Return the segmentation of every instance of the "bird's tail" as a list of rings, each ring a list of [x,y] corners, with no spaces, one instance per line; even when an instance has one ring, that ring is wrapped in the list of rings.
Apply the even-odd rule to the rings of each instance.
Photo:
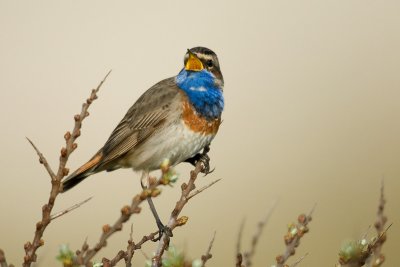
[[[93,156],[90,160],[75,171],[70,175],[63,181],[62,182],[62,191],[63,193],[67,191],[75,186],[89,176],[97,172],[96,168],[101,160],[102,156],[102,152],[98,152],[95,156]]]

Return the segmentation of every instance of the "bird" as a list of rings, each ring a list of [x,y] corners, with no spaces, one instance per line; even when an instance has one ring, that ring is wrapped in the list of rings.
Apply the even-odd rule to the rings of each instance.
[[[61,192],[65,192],[74,187],[88,177],[99,172],[105,171],[109,172],[122,168],[131,168],[135,171],[142,171],[142,177],[149,177],[150,172],[161,168],[166,159],[171,167],[183,162],[188,162],[194,165],[200,160],[204,162],[203,172],[209,173],[209,159],[207,155],[211,142],[218,132],[221,122],[221,117],[224,107],[224,98],[223,93],[224,81],[217,55],[210,49],[198,46],[187,50],[184,57],[184,65],[177,75],[160,81],[151,87],[139,97],[113,131],[105,143],[92,158],[63,180]],[[156,215],[157,224],[161,230],[163,225]],[[152,207],[151,198],[148,198],[150,206]]]

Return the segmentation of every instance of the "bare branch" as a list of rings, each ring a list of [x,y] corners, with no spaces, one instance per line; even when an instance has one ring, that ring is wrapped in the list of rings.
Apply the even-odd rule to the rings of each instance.
[[[246,266],[242,265],[242,262],[243,258],[241,253],[238,253],[236,256],[236,267],[244,267]]]
[[[127,205],[121,208],[121,214],[115,223],[111,226],[107,224],[102,227],[102,233],[98,242],[93,248],[88,248],[87,250],[77,254],[76,263],[82,265],[91,266],[91,260],[97,253],[101,249],[106,246],[108,238],[117,232],[122,230],[124,223],[128,221],[132,214],[136,213],[140,213],[141,209],[139,206],[147,197],[148,192],[144,190],[135,196],[132,200],[131,205]]]
[[[286,262],[290,256],[294,255],[296,247],[298,247],[300,243],[300,239],[309,231],[308,227],[308,223],[312,220],[312,214],[315,208],[315,205],[308,215],[303,214],[299,215],[297,223],[289,225],[287,234],[284,237],[285,242],[286,246],[286,250],[283,255],[279,255],[275,258],[277,263],[276,267],[284,267]]]
[[[60,212],[53,214],[50,219],[53,220],[64,215],[69,212],[80,207],[82,205],[86,203],[92,199],[92,197],[89,197],[89,198],[68,208]]]
[[[52,180],[56,179],[55,178],[55,175],[53,171],[49,165],[45,157],[44,156],[35,145],[28,137],[26,137],[27,139],[34,149],[39,157],[39,162],[44,165],[44,166]]]
[[[381,253],[382,247],[384,243],[386,240],[386,234],[382,235],[383,232],[386,232],[384,228],[387,221],[387,217],[384,215],[384,211],[386,200],[385,201],[384,190],[384,180],[382,179],[381,183],[379,203],[378,207],[377,216],[376,220],[374,225],[377,232],[378,236],[382,236],[376,244],[371,255],[370,256],[367,260],[366,265],[366,267],[379,266],[384,262],[385,258],[383,254]]]
[[[261,236],[265,225],[267,224],[274,209],[276,207],[277,201],[274,201],[268,211],[264,219],[259,222],[257,226],[257,229],[252,238],[252,241],[250,251],[244,253],[244,258],[245,266],[248,267],[252,266],[252,259],[255,253],[256,249],[259,239]]]
[[[371,228],[371,226],[370,224],[362,237],[362,239],[366,239],[368,235]]]
[[[77,257],[73,260],[75,265],[79,265],[92,266],[91,260],[101,249],[105,247],[109,238],[117,232],[122,230],[123,224],[127,222],[133,214],[136,214],[142,212],[140,206],[142,202],[147,200],[148,197],[156,197],[161,194],[161,190],[157,187],[162,186],[170,185],[176,181],[171,178],[171,170],[170,166],[162,166],[161,170],[162,172],[160,179],[152,178],[149,188],[143,188],[141,192],[134,196],[130,205],[126,205],[121,208],[121,215],[111,227],[108,223],[102,227],[102,233],[97,244],[91,248],[88,245],[85,240],[85,249],[76,252]],[[111,260],[104,258],[102,262],[108,266],[114,266],[119,261],[123,259],[128,259],[128,255],[132,257],[135,250],[140,249],[142,244],[148,241],[147,237],[155,238],[156,235],[153,233],[144,237],[139,243],[135,244],[129,240],[128,243],[133,245],[127,247],[126,251],[121,251]]]
[[[118,253],[112,260],[109,260],[105,258],[103,258],[102,263],[103,263],[103,267],[106,266],[106,267],[110,266],[115,266],[120,260],[124,259],[126,264],[126,267],[131,267],[132,265],[131,261],[134,254],[135,247],[135,243],[133,241],[133,236],[132,238],[133,232],[133,224],[131,224],[130,238],[128,241],[127,251],[126,252],[121,250]]]
[[[136,243],[135,245],[134,241],[133,243],[131,238],[128,242],[128,246],[126,251],[119,251],[115,257],[111,260],[104,258],[103,257],[102,264],[103,262],[103,267],[110,267],[114,266],[120,261],[123,259],[125,260],[126,266],[131,266],[131,260],[134,254],[134,251],[140,249],[143,244],[154,239],[158,233],[158,231],[157,231],[143,237],[140,242]]]
[[[130,238],[128,242],[127,252],[127,256],[125,260],[126,264],[126,267],[130,267],[132,266],[131,261],[132,263],[132,258],[134,254],[134,249],[135,245],[133,241],[133,224],[131,224]]]
[[[304,258],[308,256],[308,253],[307,253],[301,257],[289,267],[295,267],[302,261],[303,261]]]
[[[342,249],[339,254],[339,264],[336,266],[347,267],[359,267],[363,266],[368,267],[374,267],[381,266],[385,260],[385,256],[381,253],[382,247],[387,237],[386,233],[391,226],[391,223],[386,229],[385,227],[386,221],[387,223],[387,218],[384,214],[384,209],[386,201],[384,194],[384,182],[382,178],[380,191],[379,206],[378,204],[377,218],[374,225],[377,232],[377,237],[372,239],[369,243],[366,239],[366,233],[363,237],[362,240],[353,242],[347,245],[357,248],[351,250],[359,252],[357,253],[346,253],[346,249]]]
[[[122,229],[122,223],[128,220],[133,213],[139,213],[140,211],[139,205],[150,196],[154,197],[161,193],[157,187],[161,185],[167,185],[170,183],[161,178],[151,184],[150,188],[141,190],[143,191],[134,197],[131,206],[126,206],[122,209],[126,211],[126,214],[122,214],[121,216],[113,226],[106,227],[108,231],[107,237],[103,234],[98,244],[93,249],[89,249],[84,253],[78,253],[78,255],[76,263],[90,266],[91,262],[90,261],[93,257],[101,248],[105,246],[107,238],[117,231]],[[184,216],[178,218],[178,216],[189,199],[200,193],[220,180],[215,181],[208,185],[198,190],[188,198],[195,188],[194,182],[201,171],[203,167],[200,161],[196,166],[195,170],[191,171],[191,176],[188,184],[183,183],[181,186],[182,190],[181,196],[174,209],[171,214],[171,217],[168,226],[172,231],[175,227],[184,225],[188,218]],[[125,260],[126,266],[130,266],[130,260],[133,256],[135,250],[141,249],[142,244],[154,239],[157,236],[158,230],[142,238],[138,243],[134,243],[130,240],[126,251],[119,251],[115,257],[111,260],[103,258],[103,266],[114,266],[123,259]],[[159,242],[159,258],[161,262],[162,253],[169,245],[169,237],[164,234]],[[204,257],[211,257],[210,250]],[[162,169],[163,173],[162,178],[168,169]],[[164,238],[167,238],[168,240],[163,242]],[[135,210],[138,212],[130,212]],[[209,258],[204,261],[205,263]]]
[[[352,253],[351,258],[345,259],[342,255],[339,259],[339,265],[335,265],[338,267],[356,267],[367,266],[369,265],[364,265],[371,256],[373,256],[374,252],[378,246],[381,246],[381,244],[386,238],[386,234],[389,229],[392,225],[391,223],[390,225],[379,234],[377,238],[373,239],[371,242],[364,245],[360,244],[362,245],[361,249],[358,249],[359,253]],[[381,266],[382,264],[384,259],[384,257],[382,261],[380,261],[374,262],[372,266]]]
[[[207,261],[212,258],[212,254],[210,253],[215,239],[216,233],[215,231],[212,238],[212,240],[210,242],[209,246],[207,250],[206,254],[201,257],[202,263],[201,267],[204,267]]]
[[[218,179],[214,181],[213,181],[207,185],[202,187],[202,188],[199,189],[191,192],[187,198],[189,200],[193,197],[207,189],[215,184],[221,180],[222,179]]]
[[[240,225],[239,231],[238,232],[238,236],[236,246],[236,255],[240,254],[241,256],[241,247],[243,232],[245,223],[245,219],[243,219]]]
[[[43,164],[50,176],[52,185],[48,202],[42,207],[42,217],[41,221],[37,222],[34,237],[32,242],[28,242],[24,245],[25,253],[23,265],[25,267],[29,267],[34,262],[36,262],[37,257],[36,252],[38,248],[44,245],[44,241],[42,238],[45,230],[52,220],[51,213],[55,203],[56,198],[60,191],[61,180],[68,174],[69,170],[65,167],[70,155],[77,147],[76,139],[80,136],[80,131],[82,124],[82,122],[89,114],[87,110],[91,104],[97,97],[97,93],[110,73],[110,71],[99,84],[96,89],[93,89],[89,97],[82,106],[81,113],[74,116],[75,124],[72,133],[68,132],[63,136],[66,141],[66,145],[61,149],[58,170],[56,174],[53,172],[42,153],[36,147],[31,140],[28,140],[34,148],[39,157],[39,161]]]
[[[3,250],[0,249],[0,267],[11,267],[15,266],[11,264],[9,266],[6,260],[6,258]]]
[[[187,217],[182,217],[178,219],[178,217],[184,207],[188,201],[190,193],[195,189],[195,182],[199,173],[205,168],[200,160],[196,165],[194,170],[192,170],[190,174],[190,178],[188,184],[184,183],[181,186],[181,194],[180,198],[176,204],[175,207],[171,213],[167,226],[171,231],[177,226],[180,226],[185,224],[187,220]],[[158,247],[155,253],[155,255],[152,259],[152,267],[160,267],[163,253],[168,248],[169,244],[170,238],[168,234],[164,233],[161,238],[159,242]]]

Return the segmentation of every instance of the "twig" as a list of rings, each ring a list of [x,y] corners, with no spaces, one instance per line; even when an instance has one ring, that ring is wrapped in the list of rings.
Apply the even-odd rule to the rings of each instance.
[[[210,253],[215,239],[216,233],[215,231],[212,238],[212,240],[210,242],[209,246],[205,255],[202,255],[201,259],[202,261],[201,267],[204,267],[206,262],[210,259],[212,258],[212,254]]]
[[[200,160],[196,165],[194,170],[190,171],[190,178],[188,184],[184,183],[181,186],[181,194],[180,198],[176,204],[175,207],[171,213],[170,218],[167,225],[171,232],[176,226],[180,226],[185,224],[188,218],[186,217],[182,217],[178,219],[179,215],[189,199],[190,194],[195,188],[195,182],[199,173],[205,168]],[[166,233],[164,233],[161,238],[159,242],[157,250],[156,249],[155,255],[152,259],[152,267],[160,267],[163,253],[168,248],[170,239],[169,235]]]
[[[362,239],[366,239],[368,235],[371,228],[371,226],[370,224],[362,237]]]
[[[339,266],[344,267],[359,267],[363,266],[368,267],[377,267],[382,265],[385,260],[384,256],[381,252],[382,246],[386,240],[387,236],[387,232],[391,225],[391,223],[385,230],[385,225],[387,221],[387,218],[384,214],[384,209],[386,201],[384,194],[384,182],[382,179],[381,185],[379,202],[377,214],[377,218],[374,225],[377,232],[377,237],[373,239],[368,243],[365,239],[366,236],[364,234],[363,241],[363,245],[360,240],[354,244],[349,244],[351,245],[360,247],[358,248],[359,253],[353,253],[350,255],[347,254],[345,250],[339,254]]]
[[[289,267],[295,267],[302,261],[303,261],[304,258],[308,256],[308,253],[307,253],[301,257]]]
[[[135,249],[138,250],[136,249],[141,249],[141,246],[145,243],[152,240],[156,237],[159,232],[157,231],[154,232],[146,236],[143,236],[141,240],[137,244],[136,242]]]
[[[221,179],[222,178],[218,179],[214,181],[213,181],[207,185],[197,190],[193,191],[188,195],[187,199],[189,200],[198,194],[202,192],[215,184],[221,180]]]
[[[382,178],[380,192],[380,196],[377,214],[377,218],[374,225],[377,232],[378,236],[382,236],[376,244],[371,255],[370,256],[367,260],[366,265],[366,267],[379,266],[384,262],[385,258],[383,254],[381,253],[382,247],[384,243],[386,240],[386,234],[381,234],[387,231],[384,230],[385,225],[387,221],[387,217],[384,215],[384,211],[386,200],[385,201],[384,190],[384,181]]]
[[[133,241],[133,224],[131,224],[130,238],[128,242],[127,252],[127,257],[125,258],[126,266],[127,267],[131,267],[132,265],[132,258],[134,254],[134,250],[132,249],[135,245]]]
[[[55,214],[51,215],[51,218],[49,219],[53,220],[64,215],[69,212],[75,209],[80,207],[82,205],[86,203],[92,199],[92,197],[89,197],[89,198],[68,208],[62,211]]]
[[[377,246],[381,246],[382,240],[385,240],[387,232],[392,225],[391,223],[390,225],[379,234],[377,238],[373,239],[370,243],[365,245],[365,248],[361,249],[360,249],[359,253],[353,253],[351,258],[347,259],[345,259],[341,256],[339,259],[340,264],[335,266],[340,267],[356,267],[367,266],[369,265],[364,265],[367,261],[373,254]],[[371,265],[375,267],[377,267],[382,265],[383,261],[378,261],[380,262],[374,262],[378,265]]]
[[[8,266],[3,250],[0,249],[0,266],[3,267],[8,267]]]
[[[300,240],[303,236],[303,235],[309,231],[308,226],[307,228],[308,223],[312,220],[312,214],[315,208],[315,206],[308,215],[303,214],[299,215],[297,224],[293,224],[289,225],[287,234],[283,237],[286,245],[286,251],[281,255],[277,255],[276,260],[277,264],[276,267],[283,267],[289,257],[295,254],[295,249],[300,245]]]
[[[145,259],[148,260],[151,258],[141,249],[140,250],[140,251]]]
[[[75,265],[79,265],[92,266],[91,260],[102,248],[106,246],[108,238],[117,232],[122,230],[124,223],[128,221],[133,214],[140,213],[141,210],[140,205],[143,201],[146,201],[148,197],[156,197],[161,194],[161,190],[157,187],[162,186],[170,185],[175,182],[170,176],[170,166],[166,165],[161,167],[161,178],[159,179],[152,178],[148,188],[144,188],[141,192],[134,196],[130,205],[126,205],[121,208],[121,215],[111,227],[108,223],[102,227],[102,233],[97,244],[92,249],[87,245],[86,240],[84,245],[86,249],[81,251],[76,252],[77,257],[73,260]],[[119,261],[132,253],[133,257],[133,251],[139,249],[142,244],[143,243],[148,241],[145,235],[142,241],[126,250],[125,252],[121,250],[112,260],[103,259],[105,266],[114,266]],[[155,237],[154,233],[149,235],[150,236]]]
[[[191,177],[188,184],[183,183],[181,186],[182,190],[181,198],[176,204],[174,209],[171,214],[170,223],[168,226],[172,231],[175,227],[184,225],[188,219],[187,217],[183,216],[179,218],[177,217],[185,205],[190,200],[189,195],[195,188],[194,182],[202,168],[201,161],[192,172],[191,170]],[[126,266],[129,266],[135,250],[141,249],[143,244],[150,240],[154,240],[158,233],[158,230],[144,237],[136,244],[130,240],[126,251],[120,250],[112,260],[103,257],[103,267],[111,267],[115,265],[124,258]],[[131,207],[127,206],[124,207],[126,211],[131,210],[137,210],[134,213],[140,212],[139,204],[143,201],[146,200],[149,195],[156,196],[153,192],[159,192],[156,186],[163,185],[168,185],[160,178],[156,183],[152,184],[150,189],[145,189],[139,194],[134,197],[132,203]],[[76,264],[82,264],[87,266],[91,266],[90,260],[102,247],[106,240],[102,241],[104,234],[94,249],[88,249],[85,253],[81,253],[78,251]],[[203,264],[204,263],[211,258],[210,251],[215,237],[215,233],[211,242],[206,255],[202,257]],[[115,223],[114,226],[109,228],[110,233],[107,238],[113,233],[122,229],[122,224],[120,224],[120,229]],[[191,198],[217,182],[216,180],[210,184],[196,191],[197,193],[192,195]],[[166,237],[162,236],[159,243],[159,248],[161,243],[166,246],[168,246],[169,242],[165,243],[161,241]],[[162,254],[166,248],[163,248],[159,257],[161,262]],[[128,212],[129,217],[126,220],[133,214]],[[118,222],[122,219],[120,218],[117,222]],[[167,169],[162,171],[168,171]],[[121,215],[122,218],[125,215]]]
[[[107,224],[102,227],[102,233],[98,242],[93,248],[88,248],[84,251],[77,251],[77,256],[75,260],[75,264],[79,265],[92,266],[91,260],[102,248],[106,246],[108,238],[117,232],[122,230],[123,224],[129,220],[132,215],[141,211],[140,204],[147,199],[150,194],[153,198],[159,194],[160,194],[160,190],[156,187],[163,183],[159,181],[150,188],[144,189],[132,199],[131,205],[126,205],[121,208],[121,214],[115,223],[111,226]],[[115,266],[110,263],[110,266]],[[119,256],[124,256],[123,254]]]
[[[36,152],[39,157],[39,160],[40,164],[44,164],[43,165],[47,171],[52,180],[54,180],[56,176],[51,168],[48,163],[45,157],[44,156],[35,145],[27,136],[26,138],[32,146]]]
[[[268,222],[273,211],[276,206],[277,201],[274,201],[268,211],[264,219],[259,222],[257,226],[256,232],[254,234],[252,238],[252,241],[250,251],[244,253],[244,258],[245,266],[248,267],[252,266],[252,259],[255,253],[258,242],[260,237],[261,237],[264,227],[267,223]]]
[[[36,252],[38,248],[45,244],[42,238],[45,230],[51,221],[51,212],[54,206],[56,198],[60,191],[61,180],[67,175],[69,171],[66,167],[66,164],[70,155],[77,147],[76,139],[80,136],[80,130],[82,125],[82,121],[88,116],[89,116],[88,109],[91,104],[97,97],[97,93],[110,73],[110,71],[99,84],[96,89],[93,89],[89,97],[82,106],[81,113],[74,116],[75,123],[72,134],[68,131],[64,136],[67,145],[61,149],[58,169],[56,175],[52,170],[43,154],[36,147],[31,140],[28,140],[38,154],[40,163],[43,164],[51,178],[51,183],[52,185],[48,202],[42,207],[42,217],[41,221],[37,222],[34,237],[32,242],[28,242],[24,245],[25,253],[23,265],[25,267],[29,267],[37,258]]]
[[[108,260],[107,258],[103,258],[102,263],[103,263],[103,267],[108,267],[115,266],[120,260],[125,259],[126,267],[131,267],[132,265],[132,263],[131,263],[135,248],[135,244],[133,241],[133,236],[132,238],[133,232],[133,224],[131,224],[130,238],[128,241],[128,245],[127,250],[126,252],[121,250],[117,254],[112,260]]]
[[[0,267],[14,267],[14,265],[10,264],[7,263],[5,255],[3,251],[3,250],[0,249]]]
[[[135,250],[141,249],[141,246],[145,243],[152,240],[157,236],[158,232],[159,231],[157,231],[143,237],[140,242],[136,243],[136,244],[130,240],[128,242],[128,246],[126,251],[119,251],[115,257],[111,260],[107,259],[108,258],[103,258],[102,263],[103,263],[103,267],[110,267],[114,266],[120,261],[125,258],[126,266],[132,266],[130,265],[129,265],[132,258]]]
[[[242,265],[242,262],[243,258],[241,253],[237,253],[236,258],[236,265],[234,266],[239,267],[244,267],[244,265]]]
[[[239,231],[238,232],[238,236],[236,246],[236,255],[240,254],[241,256],[241,247],[243,232],[245,223],[245,219],[243,219],[240,225]]]

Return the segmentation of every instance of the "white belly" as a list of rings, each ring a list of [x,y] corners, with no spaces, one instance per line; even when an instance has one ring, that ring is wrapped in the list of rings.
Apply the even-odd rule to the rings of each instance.
[[[205,134],[194,132],[190,130],[182,123],[175,126],[170,126],[156,133],[147,139],[144,144],[134,150],[121,164],[126,166],[133,167],[134,170],[152,170],[159,169],[164,160],[168,159],[171,165],[173,166],[185,160],[194,156],[202,150],[207,145],[211,142],[215,135]]]

